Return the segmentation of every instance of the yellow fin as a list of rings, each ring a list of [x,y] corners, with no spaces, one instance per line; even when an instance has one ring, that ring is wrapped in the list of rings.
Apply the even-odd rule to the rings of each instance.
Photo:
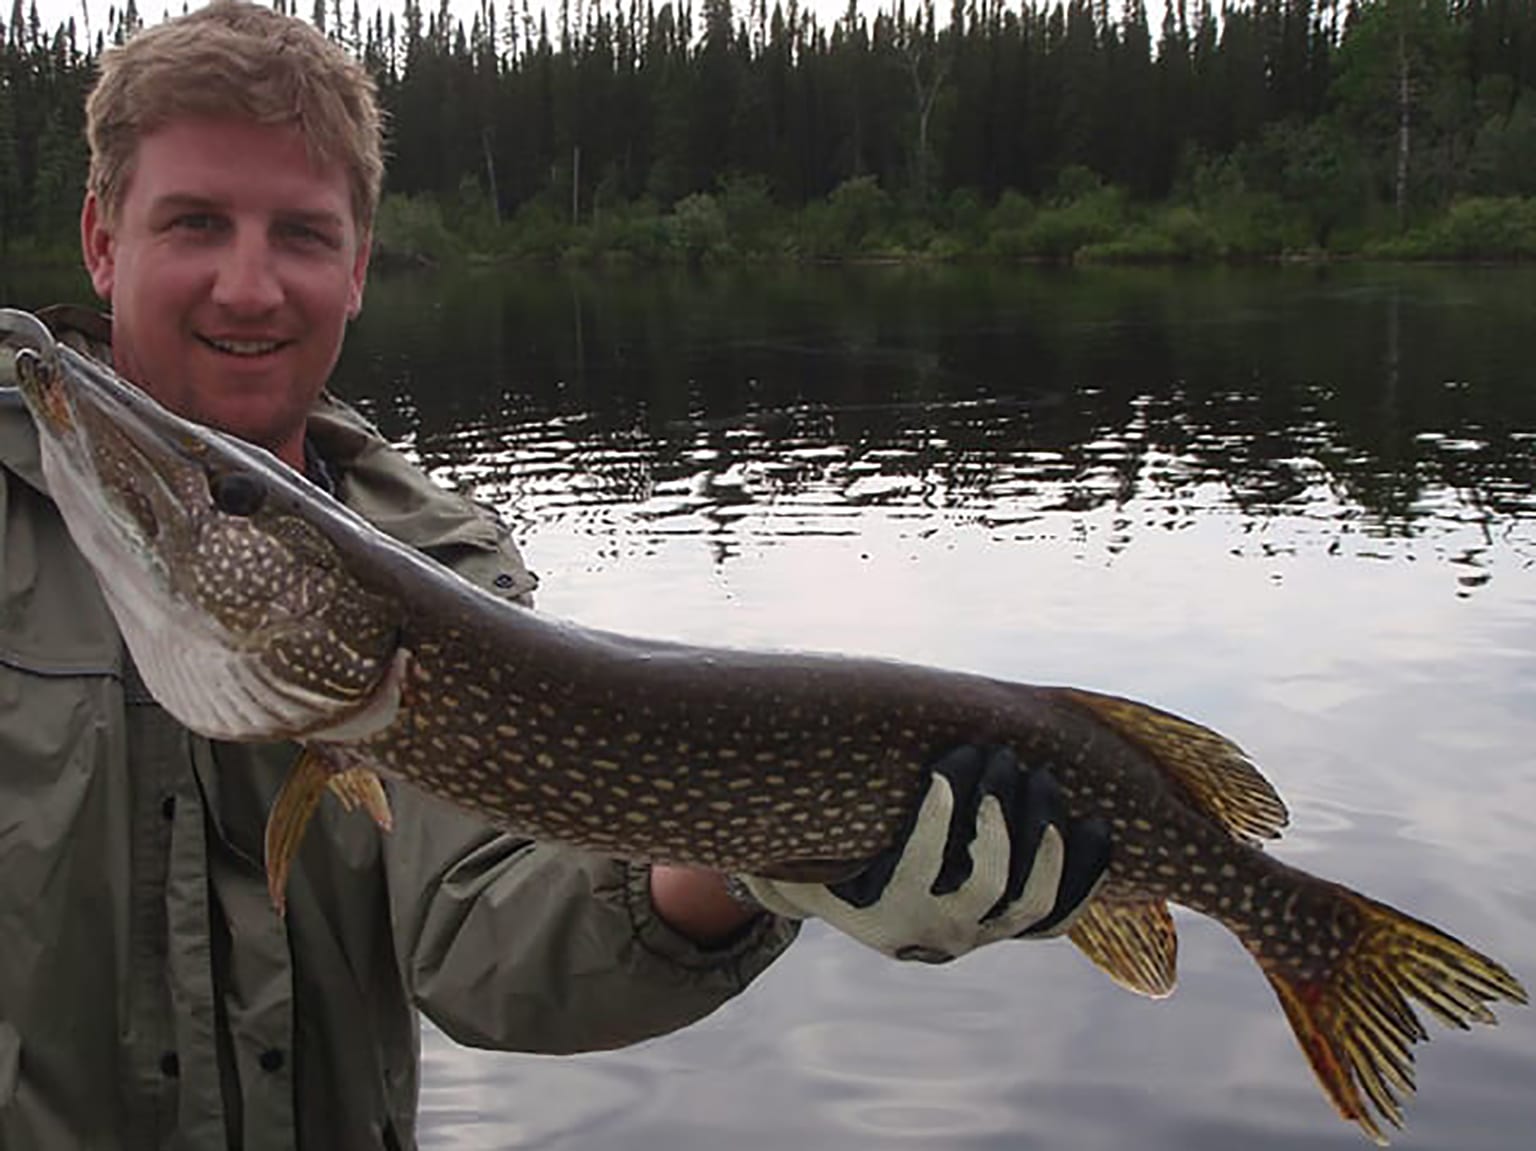
[[[268,817],[265,834],[264,849],[269,895],[279,915],[284,913],[286,886],[293,858],[323,793],[330,785],[334,774],[323,753],[311,748],[304,748],[282,784]]]
[[[352,767],[333,773],[327,781],[327,787],[349,813],[360,808],[369,814],[379,828],[386,832],[392,830],[392,815],[388,799],[379,776],[371,769],[364,767]]]
[[[1185,790],[1193,804],[1236,837],[1249,842],[1276,838],[1289,821],[1287,809],[1272,785],[1260,773],[1240,747],[1213,730],[1174,715],[1131,700],[1074,689],[1059,689],[1059,694],[1081,706],[1140,749]]]
[[[1172,994],[1177,980],[1177,934],[1166,901],[1159,899],[1122,899],[1101,895],[1091,901],[1068,933],[1068,938],[1096,965],[1122,986],[1139,994],[1154,998],[1164,998]]]
[[[1524,1004],[1529,996],[1516,978],[1500,964],[1434,927],[1342,887],[1337,893],[1351,914],[1337,920],[1358,925],[1339,963],[1309,980],[1259,954],[1260,963],[1323,1090],[1342,1117],[1357,1124],[1377,1144],[1388,1142],[1380,1122],[1402,1126],[1402,1102],[1414,1092],[1412,1044],[1429,1038],[1409,1000],[1416,1000],[1448,1026],[1465,1029],[1473,1022],[1492,1024],[1496,1019],[1485,1004],[1501,1000]]]
[[[304,749],[282,784],[268,817],[264,848],[269,894],[278,915],[284,913],[286,887],[293,859],[323,794],[329,790],[349,812],[360,808],[368,813],[382,831],[392,830],[392,816],[388,799],[378,775],[369,768],[358,766],[336,769],[324,752],[310,745]]]

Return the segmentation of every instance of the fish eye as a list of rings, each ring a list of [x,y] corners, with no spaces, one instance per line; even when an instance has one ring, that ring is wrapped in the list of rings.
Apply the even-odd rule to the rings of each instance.
[[[266,495],[265,485],[258,479],[246,473],[230,472],[212,476],[209,480],[210,495],[216,508],[226,514],[244,518],[254,515],[263,505]]]

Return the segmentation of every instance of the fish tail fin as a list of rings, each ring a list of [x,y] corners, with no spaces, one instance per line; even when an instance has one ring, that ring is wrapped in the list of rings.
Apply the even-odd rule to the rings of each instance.
[[[1294,966],[1265,959],[1261,947],[1249,944],[1264,969],[1320,1085],[1341,1116],[1357,1125],[1380,1146],[1388,1142],[1378,1120],[1402,1126],[1401,1102],[1414,1092],[1412,1045],[1429,1037],[1409,1000],[1416,1000],[1445,1025],[1466,1030],[1472,1022],[1492,1024],[1497,1020],[1485,1004],[1499,1000],[1527,1003],[1526,991],[1505,967],[1438,929],[1344,888],[1336,891],[1348,905],[1344,917],[1358,924],[1340,959],[1322,975],[1298,975]]]

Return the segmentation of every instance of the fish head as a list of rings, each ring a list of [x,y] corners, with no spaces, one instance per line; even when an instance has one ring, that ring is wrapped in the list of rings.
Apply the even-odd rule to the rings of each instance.
[[[75,542],[94,569],[141,677],[155,698],[185,725],[212,738],[247,740],[317,738],[341,728],[356,736],[388,722],[399,643],[399,611],[394,598],[360,579],[316,520],[314,506],[336,503],[267,451],[177,416],[110,370],[52,339],[32,341],[16,353],[18,385],[38,427],[42,474]]]

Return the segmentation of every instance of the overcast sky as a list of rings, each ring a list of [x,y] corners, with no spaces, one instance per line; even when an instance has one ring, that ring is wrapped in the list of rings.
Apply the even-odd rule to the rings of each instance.
[[[82,25],[82,3],[88,4],[92,31],[102,31],[109,6],[122,6],[125,0],[36,0],[41,23],[50,31],[73,15],[78,27]],[[158,23],[167,12],[180,13],[184,0],[137,0],[141,14],[147,22]],[[825,23],[846,10],[846,0],[800,0],[800,6],[813,8]],[[398,12],[402,9],[404,0],[361,0],[362,11],[368,16],[380,7]],[[467,27],[473,15],[479,9],[479,0],[450,0],[451,7],[460,14]],[[895,0],[860,0],[860,9],[870,14],[895,4]],[[558,10],[559,0],[530,0],[530,6],[537,9],[542,3],[552,10]],[[313,0],[299,0],[299,10],[307,15],[313,5]],[[3,4],[3,17],[8,20],[13,0],[0,0]],[[747,12],[750,0],[732,0],[742,13]],[[353,0],[342,0],[343,11],[350,17]],[[432,11],[436,10],[438,0],[424,0],[423,6]],[[497,0],[498,15],[505,15],[507,6],[504,0]],[[939,0],[938,7],[941,14],[948,11],[948,0]],[[702,0],[694,0],[695,11],[702,9]],[[613,0],[603,0],[603,7],[611,8]],[[908,8],[914,7],[917,0],[908,0]]]

